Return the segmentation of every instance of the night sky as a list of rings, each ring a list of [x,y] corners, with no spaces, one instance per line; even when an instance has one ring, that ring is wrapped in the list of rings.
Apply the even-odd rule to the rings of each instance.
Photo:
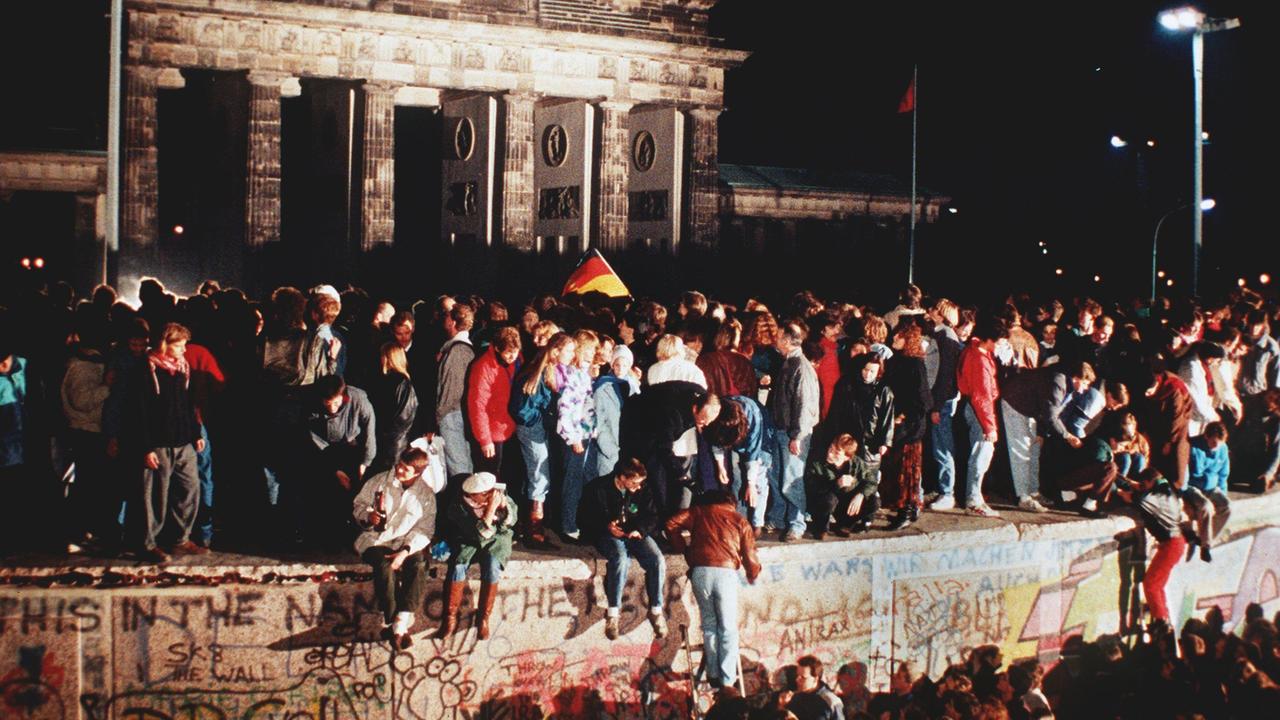
[[[1149,277],[1150,242],[1156,218],[1191,198],[1192,106],[1190,37],[1167,32],[1155,21],[1159,10],[1175,6],[1150,2],[1042,4],[948,3],[839,3],[792,0],[765,14],[757,3],[724,2],[714,12],[714,32],[755,55],[728,77],[721,136],[722,162],[846,167],[910,175],[910,115],[896,115],[897,104],[910,81],[913,63],[919,63],[919,162],[922,183],[954,199],[964,239],[1024,268],[1046,273],[1059,265],[1083,275],[1131,273],[1139,285]],[[1211,136],[1205,151],[1204,193],[1219,204],[1205,219],[1206,268],[1220,264],[1232,283],[1240,266],[1256,268],[1259,249],[1275,271],[1276,253],[1261,191],[1268,185],[1260,158],[1275,157],[1275,133],[1252,122],[1267,87],[1277,66],[1275,12],[1255,3],[1201,3],[1209,17],[1241,17],[1243,28],[1206,36],[1204,126]],[[1189,212],[1173,217],[1161,231],[1161,244],[1189,262]],[[1113,149],[1108,142],[1113,133],[1130,141],[1128,148]],[[1050,256],[1039,256],[1039,240],[1048,242]]]
[[[1171,5],[1146,2],[1047,4],[908,3],[874,4],[805,0],[771,3],[726,0],[712,11],[712,32],[729,46],[754,52],[745,65],[726,76],[726,110],[721,119],[721,161],[735,163],[844,168],[909,175],[911,116],[894,112],[919,62],[920,182],[955,201],[948,242],[963,242],[1036,273],[1060,265],[1077,274],[1133,275],[1136,286],[1145,282],[1154,219],[1190,198],[1192,105],[1189,37],[1164,31],[1156,22],[1157,12]],[[1241,17],[1243,28],[1206,37],[1205,195],[1219,201],[1205,224],[1206,274],[1221,265],[1223,282],[1232,282],[1242,268],[1259,269],[1258,257],[1275,266],[1265,170],[1276,155],[1276,136],[1254,110],[1271,95],[1277,61],[1275,11],[1259,3],[1224,2],[1199,5],[1211,17]],[[0,144],[12,148],[103,148],[105,133],[107,21],[105,0],[9,3],[0,36],[0,61],[5,69],[8,110],[0,115]],[[1189,243],[1189,218],[1174,217],[1160,236],[1176,254]],[[1115,133],[1130,141],[1128,148],[1113,149],[1107,140]],[[1047,242],[1051,256],[1039,255],[1040,240]]]

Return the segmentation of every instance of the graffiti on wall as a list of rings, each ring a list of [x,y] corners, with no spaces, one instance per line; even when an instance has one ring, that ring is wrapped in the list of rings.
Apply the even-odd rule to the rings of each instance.
[[[645,617],[649,603],[638,568],[627,581],[621,617],[622,637],[612,643],[603,638],[604,604],[600,577],[525,579],[503,582],[493,617],[493,637],[478,642],[474,628],[475,586],[468,587],[459,631],[443,641],[431,637],[442,612],[441,588],[432,588],[415,627],[413,647],[394,653],[378,636],[383,621],[367,582],[103,590],[10,590],[0,594],[0,717],[156,720],[221,720],[263,718],[298,720],[590,717],[609,718],[687,718],[692,691],[690,677],[701,659],[699,619],[684,576],[675,568],[665,584],[663,598],[672,632],[656,640]],[[781,669],[807,653],[821,658],[850,697],[865,697],[900,660],[911,660],[916,670],[936,675],[980,644],[998,644],[1008,659],[1031,656],[1053,660],[1066,637],[1113,632],[1132,614],[1144,561],[1134,542],[1111,536],[1009,543],[861,557],[856,543],[829,544],[805,559],[765,559],[758,585],[742,587],[740,614],[743,666],[749,692],[765,691]],[[1237,619],[1248,602],[1261,602],[1269,613],[1280,608],[1275,558],[1280,556],[1280,528],[1239,529],[1215,549],[1215,562],[1181,564],[1169,586],[1171,604],[1184,618],[1214,605]]]

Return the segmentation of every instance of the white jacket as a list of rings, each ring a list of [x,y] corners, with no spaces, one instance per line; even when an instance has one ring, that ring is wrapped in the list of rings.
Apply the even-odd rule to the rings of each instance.
[[[70,428],[74,430],[96,433],[102,432],[102,408],[111,390],[105,380],[105,362],[95,362],[76,357],[70,360],[61,388],[62,406]]]
[[[386,518],[385,527],[381,532],[373,528],[362,531],[355,541],[356,552],[361,555],[371,547],[378,546],[397,550],[402,547],[407,547],[411,555],[427,548],[435,531],[436,509],[435,494],[425,478],[419,478],[406,490],[395,477],[394,469],[372,476],[364,485],[353,502],[353,516],[362,525],[367,522],[370,512],[375,510],[378,490],[383,493],[383,512]]]

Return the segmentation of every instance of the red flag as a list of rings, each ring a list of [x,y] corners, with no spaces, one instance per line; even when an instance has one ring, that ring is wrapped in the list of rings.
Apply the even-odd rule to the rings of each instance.
[[[900,102],[897,112],[900,114],[915,111],[915,80],[913,78]]]

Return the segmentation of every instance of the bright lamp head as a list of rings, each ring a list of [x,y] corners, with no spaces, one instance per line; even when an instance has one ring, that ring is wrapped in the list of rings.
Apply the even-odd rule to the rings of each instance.
[[[1163,12],[1158,17],[1159,22],[1166,30],[1175,31],[1195,30],[1200,27],[1204,22],[1205,15],[1192,7],[1186,7]]]

